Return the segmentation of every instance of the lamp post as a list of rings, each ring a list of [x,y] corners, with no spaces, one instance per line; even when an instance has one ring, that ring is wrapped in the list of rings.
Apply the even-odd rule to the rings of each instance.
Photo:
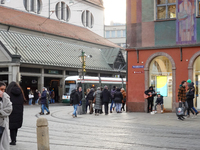
[[[82,49],[81,56],[80,54],[79,58],[82,64],[82,109],[84,114],[85,112],[86,106],[86,102],[84,92],[84,75],[86,71],[85,69],[86,67],[86,60],[87,54],[86,56],[85,51],[84,53]]]

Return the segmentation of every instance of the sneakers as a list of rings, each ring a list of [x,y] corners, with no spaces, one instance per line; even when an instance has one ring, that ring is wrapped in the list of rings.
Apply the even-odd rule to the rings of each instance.
[[[38,114],[43,115],[45,114],[41,112]]]
[[[190,115],[187,115],[187,118],[190,118]]]
[[[200,113],[198,112],[197,112],[196,115]]]
[[[112,110],[109,112],[112,113]]]
[[[14,141],[10,142],[10,145],[16,145],[16,143],[17,142]]]
[[[161,110],[161,113],[163,113],[163,110]]]
[[[151,114],[154,115],[155,113],[155,111],[152,111]]]
[[[51,112],[47,112],[46,115],[49,115],[50,113]]]
[[[72,117],[75,118],[75,116],[76,115],[72,114]]]

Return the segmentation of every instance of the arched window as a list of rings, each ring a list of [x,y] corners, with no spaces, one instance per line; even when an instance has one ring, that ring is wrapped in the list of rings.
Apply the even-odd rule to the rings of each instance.
[[[56,9],[56,15],[59,20],[63,20],[67,22],[70,20],[71,14],[69,6],[64,2],[58,2],[56,5],[55,11]]]
[[[94,19],[93,15],[90,11],[86,10],[82,12],[82,17],[81,15],[82,21],[83,26],[91,28],[93,28],[94,23]]]
[[[163,56],[160,56],[156,57],[151,61],[149,71],[149,86],[153,86],[156,92],[159,92],[164,98],[164,107],[170,109],[172,108],[172,65],[170,61],[167,57]]]
[[[24,6],[27,11],[29,12],[33,12],[39,14],[41,13],[42,7],[42,0],[24,0],[23,3],[24,1]]]

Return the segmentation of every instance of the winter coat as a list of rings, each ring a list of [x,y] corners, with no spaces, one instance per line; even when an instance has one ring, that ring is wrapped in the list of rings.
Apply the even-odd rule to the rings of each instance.
[[[101,90],[97,90],[94,94],[95,100],[95,109],[99,109],[97,110],[102,109],[102,104],[101,95],[102,91]]]
[[[111,98],[111,96],[110,92],[106,89],[104,89],[101,94],[101,98],[103,103],[109,103]]]
[[[184,88],[181,84],[178,90],[178,100],[184,102],[186,101],[186,91],[185,86]]]
[[[39,96],[39,94],[40,93],[36,92],[34,94],[34,99],[35,101],[38,100]]]
[[[80,99],[79,94],[76,90],[73,90],[70,95],[70,104],[75,105],[80,103]]]
[[[127,102],[126,101],[126,94],[125,90],[122,90],[123,99],[123,103]]]
[[[90,100],[94,100],[94,96],[92,95],[94,95],[94,91],[90,90],[90,91],[87,96],[87,99]]]
[[[9,97],[10,95],[10,100],[12,103],[13,110],[10,116],[9,117],[9,129],[16,129],[21,128],[23,121],[23,113],[24,107],[23,105],[24,99],[21,89],[18,87],[13,87],[11,90],[10,94]]]
[[[186,94],[186,99],[188,104],[188,108],[192,108],[194,106],[193,103],[194,96],[195,92],[195,87],[194,89],[193,85],[190,84],[192,83],[188,84],[188,88],[189,87]]]
[[[55,92],[53,90],[51,93],[51,99],[54,99],[55,97]]]
[[[149,92],[150,94],[151,92],[152,96],[146,99],[149,101],[153,101],[154,100],[154,96],[156,96],[155,91],[156,90],[150,90],[153,89],[152,85],[151,87],[150,85],[149,89],[144,92],[146,95],[150,96]]]
[[[114,94],[116,91],[116,89],[112,89],[111,92],[111,96],[113,100],[114,98]]]
[[[116,89],[118,90],[114,93],[114,102],[117,103],[122,103],[123,97],[122,92],[121,94],[120,89]]]
[[[10,149],[9,140],[9,120],[8,116],[11,114],[12,110],[12,103],[10,101],[10,96],[6,93],[4,92],[2,97],[2,101],[0,101],[0,126],[1,126],[5,127],[0,143],[0,150],[8,150]]]
[[[47,92],[48,91],[44,90],[41,95],[41,104],[46,104],[47,98]]]
[[[82,96],[82,91],[78,92],[80,91],[77,92],[79,96],[79,101],[81,101],[83,97]]]
[[[162,96],[158,98],[157,98],[155,103],[158,104],[163,104],[163,96]]]

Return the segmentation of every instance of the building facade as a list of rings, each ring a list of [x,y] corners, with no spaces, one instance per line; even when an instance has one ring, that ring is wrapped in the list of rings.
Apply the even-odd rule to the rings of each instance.
[[[26,12],[38,15],[47,18],[49,18],[61,21],[61,22],[65,22],[86,28],[101,36],[104,36],[104,12],[103,1],[101,0],[0,0],[0,6],[2,6],[15,9]]]
[[[124,24],[118,23],[114,23],[112,21],[110,25],[105,25],[105,30],[104,37],[114,43],[124,48],[126,48],[126,25]]]
[[[178,103],[178,99],[177,94],[179,86],[183,80],[191,79],[195,83],[196,92],[194,102],[195,107],[200,108],[200,68],[199,64],[200,58],[200,26],[199,28],[200,21],[199,17],[200,13],[200,0],[143,0],[145,1],[137,0],[127,0],[127,37],[128,67],[128,83],[127,88],[128,98],[127,107],[129,111],[146,111],[147,108],[146,101],[143,96],[145,90],[147,90],[149,86],[153,86],[157,92],[160,92],[164,97],[164,106],[166,110],[174,111]]]
[[[58,21],[53,19],[47,19],[44,17],[29,13],[1,6],[0,7],[1,12],[0,19],[0,81],[4,81],[8,84],[12,81],[19,82],[23,89],[26,96],[28,96],[28,91],[37,89],[42,90],[42,87],[47,87],[55,90],[56,101],[59,101],[64,93],[65,87],[65,78],[74,75],[79,75],[79,71],[82,67],[79,57],[82,51],[93,57],[86,59],[86,75],[90,76],[113,77],[119,74],[118,66],[125,65],[125,60],[121,54],[121,47],[100,36],[86,28]],[[122,69],[121,74],[124,78],[126,74]]]

